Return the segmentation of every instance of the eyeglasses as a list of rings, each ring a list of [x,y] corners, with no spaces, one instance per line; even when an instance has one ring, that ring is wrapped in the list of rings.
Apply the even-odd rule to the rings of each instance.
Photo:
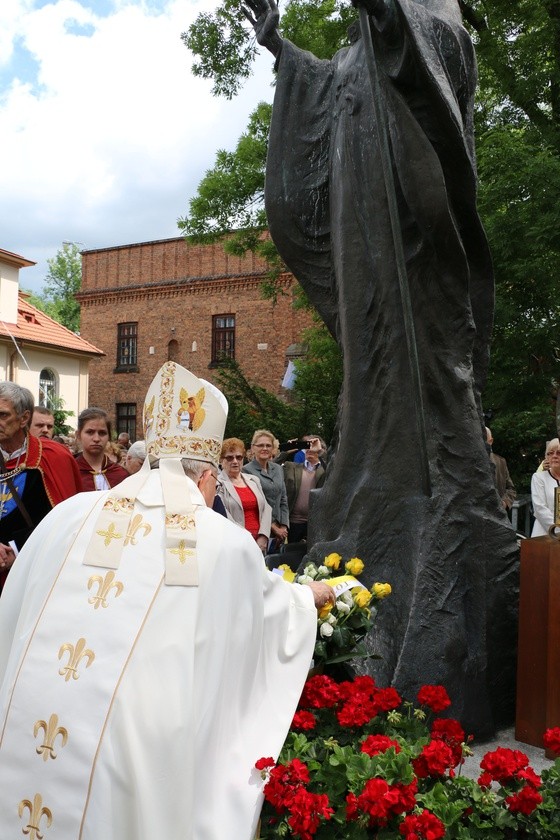
[[[270,449],[274,446],[270,443],[266,443],[268,444],[260,443],[262,444],[254,444],[252,445],[256,448],[270,448]]]
[[[229,454],[231,455],[225,455],[223,460],[228,461],[226,462],[239,461],[243,461],[244,456],[240,455],[235,455]]]

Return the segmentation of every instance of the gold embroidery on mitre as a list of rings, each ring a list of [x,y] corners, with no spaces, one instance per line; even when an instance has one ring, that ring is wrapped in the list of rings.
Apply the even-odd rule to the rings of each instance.
[[[68,664],[60,669],[58,673],[66,679],[67,683],[72,677],[75,681],[79,678],[78,667],[83,659],[87,660],[86,668],[89,668],[95,658],[95,654],[91,650],[86,648],[86,641],[83,637],[78,640],[76,644],[68,643],[63,644],[59,649],[58,658],[61,660],[65,652],[69,654],[69,659]]]
[[[195,517],[191,514],[165,514],[165,527],[168,528],[184,530],[193,530],[195,527]]]
[[[176,548],[169,549],[170,554],[177,555],[178,562],[183,566],[188,558],[195,555],[194,545],[193,541],[181,539],[178,543]]]
[[[134,499],[126,498],[116,498],[108,497],[103,506],[103,510],[111,510],[116,513],[123,511],[132,512],[134,508]]]
[[[152,527],[149,523],[144,522],[141,514],[136,514],[130,521],[128,527],[124,543],[125,546],[129,545],[136,545],[137,543],[136,535],[139,530],[143,530],[144,532],[143,536],[145,537],[152,531]]]
[[[96,595],[92,595],[88,600],[88,603],[93,605],[95,610],[100,607],[107,608],[108,606],[107,598],[112,591],[115,590],[114,598],[118,598],[124,589],[124,585],[121,581],[117,580],[114,571],[108,571],[103,578],[101,575],[93,575],[89,578],[87,586],[89,591],[97,582],[99,588]]]
[[[166,436],[158,435],[148,444],[148,450],[150,455],[157,457],[163,454],[173,454],[179,457],[197,456],[200,460],[210,460],[214,462],[218,462],[221,449],[221,445],[220,441],[210,438],[204,438],[182,435]]]
[[[41,821],[45,816],[46,820],[46,828],[50,827],[53,819],[51,810],[43,805],[41,794],[36,793],[32,802],[28,799],[21,800],[18,806],[18,814],[21,819],[26,809],[29,811],[29,820],[26,826],[22,828],[22,833],[28,835],[31,840],[42,840],[43,836],[41,825]]]
[[[68,733],[65,727],[58,726],[58,716],[52,713],[47,724],[46,720],[39,720],[34,723],[34,736],[35,738],[42,729],[44,734],[42,744],[36,748],[37,754],[42,756],[43,760],[46,761],[50,758],[54,759],[58,758],[55,749],[55,739],[60,736],[61,748],[66,745],[68,738]]]
[[[103,542],[106,547],[110,545],[112,539],[118,540],[122,539],[122,534],[119,534],[116,530],[115,523],[111,522],[105,531],[99,529],[96,533],[100,536],[104,538]]]

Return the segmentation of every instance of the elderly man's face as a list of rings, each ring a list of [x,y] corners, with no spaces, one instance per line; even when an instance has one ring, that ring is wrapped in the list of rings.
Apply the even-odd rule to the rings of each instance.
[[[34,412],[31,424],[30,425],[30,433],[36,437],[43,437],[52,438],[54,431],[54,419],[53,415],[45,414],[37,412]]]
[[[9,453],[21,446],[25,437],[25,430],[30,418],[30,412],[26,411],[21,415],[17,414],[11,402],[5,399],[0,399],[0,447]]]

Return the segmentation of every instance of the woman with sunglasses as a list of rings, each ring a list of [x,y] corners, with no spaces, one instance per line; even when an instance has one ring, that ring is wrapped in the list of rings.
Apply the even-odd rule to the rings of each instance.
[[[264,496],[259,480],[253,476],[244,474],[242,470],[245,454],[245,447],[242,441],[236,438],[230,438],[223,441],[220,460],[221,470],[218,486],[218,493],[224,504],[229,518],[250,532],[263,552],[267,549],[271,526],[271,508]]]

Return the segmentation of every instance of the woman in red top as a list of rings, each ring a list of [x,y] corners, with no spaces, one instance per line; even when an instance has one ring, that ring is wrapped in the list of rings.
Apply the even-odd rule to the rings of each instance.
[[[225,439],[222,446],[220,462],[222,470],[219,479],[218,492],[224,504],[229,518],[248,530],[252,535],[263,552],[266,552],[271,529],[271,508],[266,501],[259,480],[242,472],[245,454],[245,446],[241,440],[234,438]]]
[[[82,479],[83,490],[107,490],[118,484],[128,476],[128,472],[119,464],[111,462],[105,452],[105,447],[110,438],[110,422],[105,411],[99,408],[91,407],[83,410],[79,415],[76,441],[83,451],[76,459]]]

